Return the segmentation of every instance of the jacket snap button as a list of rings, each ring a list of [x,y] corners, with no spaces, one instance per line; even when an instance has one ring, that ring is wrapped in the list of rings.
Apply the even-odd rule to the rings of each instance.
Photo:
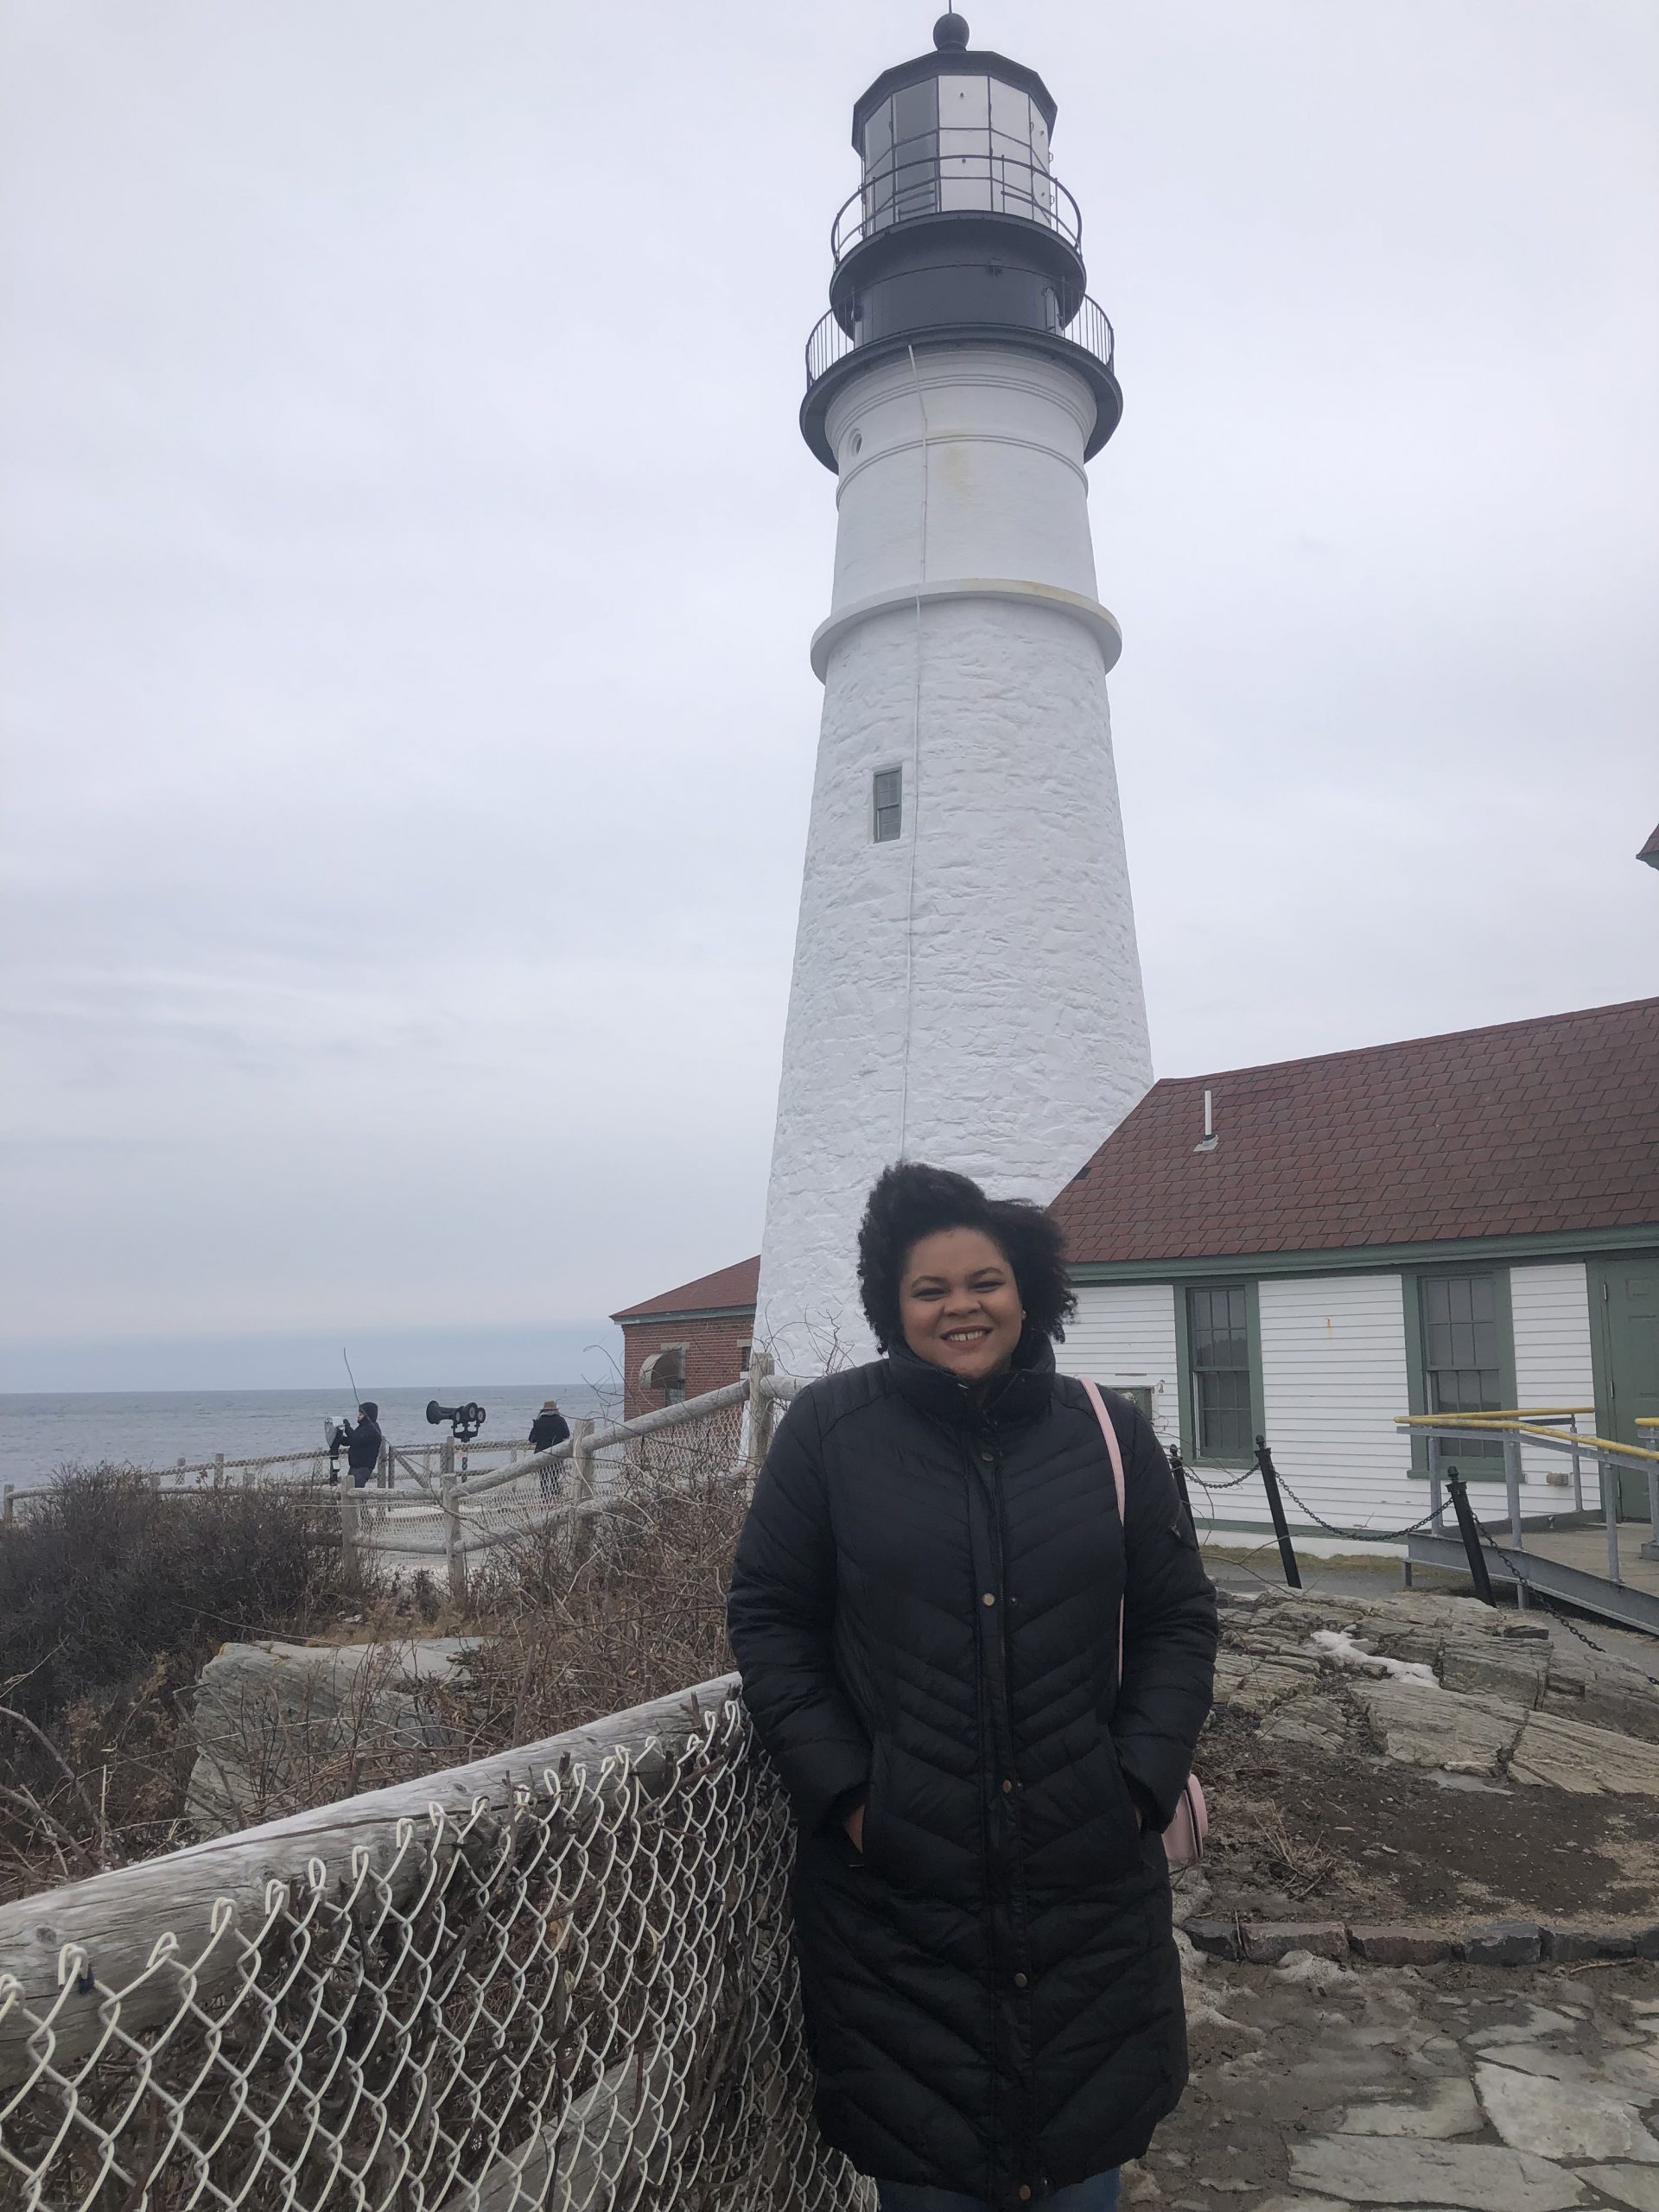
[[[1018,2198],[1020,2202],[1027,2202],[1032,2199],[1033,2192],[1029,2185],[1021,2185],[1018,2191]]]
[[[994,1606],[996,1602],[995,1593],[988,1592],[982,1594],[982,1604],[988,1607]]]
[[[1001,1788],[1003,1794],[1011,1794],[1014,1787],[1014,1782],[1008,1778],[1003,1778],[1001,1783]]]
[[[1017,1988],[1023,1989],[1028,1986],[1028,1977],[1022,1972],[1014,1974],[1014,1985]]]

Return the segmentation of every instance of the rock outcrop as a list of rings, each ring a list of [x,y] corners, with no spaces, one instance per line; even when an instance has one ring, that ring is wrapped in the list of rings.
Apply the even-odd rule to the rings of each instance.
[[[399,1778],[420,1755],[465,1748],[442,1716],[436,1694],[472,1646],[469,1639],[450,1637],[343,1646],[307,1646],[276,1641],[226,1644],[203,1671],[195,1694],[194,1732],[197,1750],[187,1800],[190,1823],[199,1836],[224,1834]]]
[[[1451,1777],[1597,1795],[1659,1797],[1659,1687],[1613,1654],[1562,1652],[1542,1621],[1490,1608],[1473,1600],[1408,1592],[1376,1599],[1328,1598],[1268,1590],[1249,1599],[1228,1598],[1217,1696],[1257,1716],[1263,1740],[1380,1752],[1390,1759]]]

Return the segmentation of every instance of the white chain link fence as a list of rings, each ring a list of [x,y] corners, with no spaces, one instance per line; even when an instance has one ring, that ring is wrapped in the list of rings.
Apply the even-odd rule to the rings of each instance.
[[[345,2207],[385,2212],[855,2212],[874,2196],[815,2132],[788,1925],[791,1834],[784,1798],[727,1678],[543,1744],[274,1823],[0,1909],[0,2206],[79,2212]]]

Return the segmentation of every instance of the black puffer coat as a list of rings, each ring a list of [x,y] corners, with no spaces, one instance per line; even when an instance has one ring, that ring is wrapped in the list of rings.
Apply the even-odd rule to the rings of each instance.
[[[1081,1383],[1054,1374],[1052,1348],[1039,1338],[979,1406],[949,1373],[906,1353],[813,1383],[790,1408],[763,1469],[735,1560],[728,1622],[750,1713],[784,1778],[800,1828],[794,1893],[796,1935],[823,2133],[866,2174],[962,2192],[1014,2212],[1022,2202],[1140,2155],[1185,2082],[1185,2030],[1160,1826],[1172,1816],[1211,1698],[1217,1622],[1214,1598],[1150,1426],[1125,1400],[1107,1398],[1127,1467],[1128,1609],[1123,1681],[1117,1681],[1117,1622],[1127,1560],[1107,1451]],[[867,1789],[862,1855],[845,1835],[840,1815]]]

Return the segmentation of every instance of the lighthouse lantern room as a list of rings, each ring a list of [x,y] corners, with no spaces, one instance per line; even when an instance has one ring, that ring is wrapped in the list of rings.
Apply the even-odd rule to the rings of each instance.
[[[1122,641],[1096,593],[1085,464],[1108,442],[1122,415],[1110,322],[1087,294],[1080,212],[1050,165],[1056,105],[1037,73],[1000,54],[970,49],[967,22],[952,12],[935,25],[933,51],[885,72],[855,105],[852,132],[861,181],[834,221],[829,309],[809,339],[801,427],[810,448],[837,477],[838,524],[830,612],[812,639],[811,662],[825,684],[763,1246],[755,1338],[796,1374],[871,1349],[855,1292],[854,1245],[863,1197],[882,1165],[906,1155],[963,1170],[1002,1193],[1050,1199],[1147,1087],[1151,1068],[1104,686]]]

